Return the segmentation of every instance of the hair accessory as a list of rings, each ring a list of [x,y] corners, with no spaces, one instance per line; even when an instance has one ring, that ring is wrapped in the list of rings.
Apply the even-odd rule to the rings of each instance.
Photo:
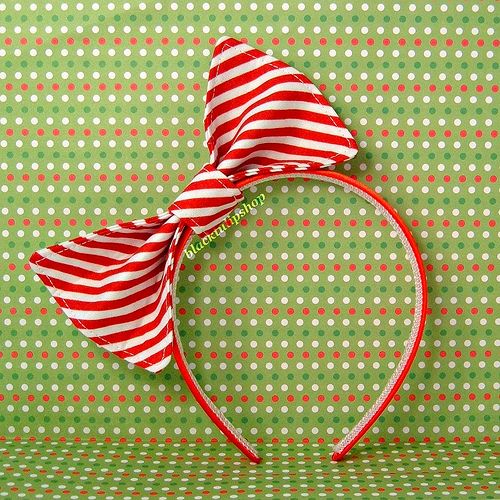
[[[303,177],[331,182],[362,197],[378,209],[397,233],[406,250],[414,275],[416,293],[413,325],[399,364],[376,401],[359,422],[335,447],[332,459],[340,460],[371,426],[386,407],[402,383],[416,354],[425,323],[427,296],[423,263],[412,235],[394,209],[378,195],[357,180],[325,168],[354,157],[358,149],[353,137],[325,98],[306,76],[283,62],[236,39],[224,36],[217,41],[210,67],[204,121],[209,160],[166,211],[152,217],[117,224],[35,252],[30,258],[30,264],[65,313],[85,336],[122,359],[153,373],[158,373],[168,365],[173,356],[193,395],[220,430],[252,461],[261,462],[257,451],[226,418],[203,391],[189,368],[176,327],[175,310],[175,287],[184,251],[194,234],[202,238],[210,235],[244,199],[242,191],[253,185],[280,178]]]

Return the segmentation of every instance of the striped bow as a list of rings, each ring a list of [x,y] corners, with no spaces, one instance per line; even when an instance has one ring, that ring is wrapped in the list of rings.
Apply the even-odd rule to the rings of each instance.
[[[172,297],[177,244],[183,232],[189,230],[201,236],[209,235],[243,199],[238,183],[249,176],[271,172],[293,172],[323,168],[352,158],[358,152],[354,139],[328,102],[306,76],[279,60],[230,37],[223,37],[216,43],[209,73],[204,122],[210,159],[167,210],[155,216],[114,225],[35,252],[30,258],[30,264],[65,313],[82,333],[97,344],[130,363],[154,373],[161,371],[171,360],[175,333]]]

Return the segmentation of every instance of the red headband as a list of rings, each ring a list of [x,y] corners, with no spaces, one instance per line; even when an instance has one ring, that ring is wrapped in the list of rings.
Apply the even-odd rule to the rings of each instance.
[[[243,199],[242,191],[252,185],[282,177],[308,177],[332,182],[361,196],[379,210],[398,234],[406,250],[414,275],[416,291],[413,326],[399,364],[379,397],[357,425],[337,444],[332,459],[341,459],[372,425],[393,397],[406,375],[415,356],[424,327],[427,299],[424,267],[413,238],[401,219],[386,201],[358,181],[324,168],[354,157],[358,147],[342,121],[316,87],[301,73],[277,59],[232,38],[224,37],[216,43],[209,74],[204,122],[210,159],[166,211],[150,218],[117,224],[36,252],[30,258],[30,264],[76,327],[97,344],[123,359],[154,373],[158,373],[169,364],[173,354],[181,372],[194,396],[221,431],[251,460],[260,462],[257,452],[214,405],[198,384],[185,359],[175,323],[175,286],[183,254],[193,234],[206,238],[219,228]]]

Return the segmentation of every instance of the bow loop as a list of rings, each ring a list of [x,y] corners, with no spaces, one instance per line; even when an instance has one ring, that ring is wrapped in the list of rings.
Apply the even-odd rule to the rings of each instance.
[[[240,201],[244,198],[240,189],[233,184],[223,172],[215,169],[213,165],[207,164],[194,177],[185,189],[168,209],[192,229],[198,235],[202,237],[209,235],[227,216]]]
[[[249,176],[267,172],[301,171],[321,168],[345,161],[355,156],[358,150],[353,137],[335,111],[317,88],[306,76],[287,64],[242,42],[230,37],[223,37],[217,42],[210,67],[204,121],[207,143],[211,156],[210,161],[233,181]]]
[[[145,219],[120,223],[35,252],[29,259],[31,267],[39,276],[69,319],[87,338],[121,358],[154,373],[161,371],[171,361],[173,342],[173,310],[166,297],[172,292],[172,282],[168,277],[175,264],[177,242],[182,232],[182,221],[201,237],[211,233],[243,198],[241,191],[222,173],[207,163],[165,212]]]
[[[31,255],[29,263],[74,325],[90,340],[121,358],[154,373],[164,368],[170,361],[172,353],[172,310],[166,306],[166,295],[171,292],[171,284],[166,278],[167,271],[173,264],[169,251],[176,240],[180,219],[168,211],[146,219],[120,223],[38,251]]]

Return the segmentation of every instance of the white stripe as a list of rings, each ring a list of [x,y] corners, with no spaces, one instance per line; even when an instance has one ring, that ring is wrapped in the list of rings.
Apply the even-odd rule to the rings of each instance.
[[[158,352],[164,350],[166,346],[168,346],[172,341],[173,336],[172,332],[168,332],[168,334],[159,342],[135,355],[126,358],[128,362],[135,363],[141,361],[148,358],[152,356]],[[128,347],[133,347],[129,345]]]
[[[155,338],[164,326],[163,324],[161,329],[159,324],[155,330],[151,330],[140,336],[131,338],[121,342],[100,344],[99,345],[111,352],[114,352],[123,350],[127,350],[142,344],[153,338]],[[169,340],[168,335],[163,339],[159,343],[144,351],[142,351],[125,359],[129,360],[133,359],[141,362],[162,349],[171,342],[172,335]],[[87,337],[91,338],[93,337],[89,336]],[[92,336],[97,338],[96,336]]]
[[[134,245],[136,250],[140,250],[145,245],[149,243],[161,243],[168,242],[174,234],[176,226],[172,226],[172,230],[169,232],[158,230],[149,234],[147,239],[141,240],[137,240],[141,243]],[[102,252],[107,252],[108,250],[101,249],[97,248],[87,247],[83,244],[72,246],[72,242],[71,241],[60,244],[66,246],[71,249],[81,253],[85,253],[85,248],[96,255],[102,255]],[[108,238],[109,239],[101,241],[106,244],[110,243],[115,244],[117,240]],[[122,253],[129,256],[133,254],[131,254]]]
[[[128,260],[139,251],[143,252],[142,247],[149,243],[159,243],[162,241],[151,241],[152,237],[151,235],[149,240],[142,241],[142,245],[137,247],[133,252],[127,253],[114,250],[90,247],[85,245],[68,245],[69,242],[60,243],[63,246],[79,254],[86,255],[90,255],[102,257],[108,257],[117,260],[122,261],[122,264],[117,264],[118,267]],[[112,269],[117,265],[110,266],[106,265],[106,269]],[[150,253],[153,251],[148,251],[146,253]]]
[[[245,44],[239,44],[237,45],[226,49],[213,58],[210,64],[210,69],[215,68],[241,55],[246,55],[249,61],[248,63],[244,63],[229,69],[221,73],[216,70],[216,74],[213,78],[208,80],[207,87],[207,96],[213,89],[213,88],[219,85],[221,81],[227,81],[236,77],[248,71],[250,68],[257,69],[267,64],[272,64],[278,62],[276,58],[268,54],[254,56],[248,55],[248,52],[255,51],[253,48]],[[237,63],[234,61],[233,65]],[[296,71],[293,67],[292,70]]]
[[[114,244],[121,244],[138,248],[143,245],[147,238],[135,238],[115,237],[113,238],[108,235],[100,235],[97,237],[87,238],[88,240],[97,242],[99,243],[108,244],[111,242]],[[79,244],[75,244],[75,249],[81,246],[85,246],[85,241]],[[146,236],[150,236],[145,231],[141,231]],[[154,229],[152,229],[150,234],[154,234]],[[65,242],[60,244],[63,245],[71,242]]]
[[[318,141],[289,135],[277,136],[272,135],[249,139],[242,139],[235,142],[233,147],[230,152],[231,156],[235,155],[238,156],[240,150],[246,150],[251,149],[256,145],[269,143],[279,145],[287,145],[309,149],[317,152],[321,151],[327,153],[331,152],[333,154],[346,151],[351,149],[344,146],[336,144]],[[225,160],[217,167],[223,170],[225,169],[221,166],[228,161],[232,161],[237,163],[241,162],[241,158],[234,158],[233,160]],[[297,153],[298,157],[310,156],[302,153]],[[261,151],[257,149],[250,152],[258,154]]]
[[[235,206],[238,202],[233,200],[232,202],[214,207],[191,208],[181,209],[177,209],[171,210],[178,216],[183,219],[200,217],[213,215],[223,211],[224,210],[229,209]]]
[[[129,263],[141,262],[145,262],[150,260],[164,252],[166,248],[160,248],[154,251],[146,251],[138,248],[136,252],[128,256],[125,262],[112,265],[106,265],[84,261],[77,257],[74,257],[57,252],[53,252],[46,257],[52,262],[71,265],[83,271],[90,271],[96,273],[100,273],[118,269]],[[168,242],[171,238],[171,234],[156,233],[149,238],[155,243]],[[93,251],[93,255],[102,255],[102,249],[100,254],[97,248],[97,252]],[[74,252],[79,253],[78,247],[74,247]],[[74,275],[80,277],[79,273]],[[88,248],[86,249],[92,251],[92,249]]]
[[[332,125],[327,125],[310,120],[293,118],[289,119],[280,116],[278,119],[254,120],[248,122],[243,128],[238,131],[238,135],[251,130],[263,130],[287,127],[292,127],[299,128],[304,131],[304,135],[311,131],[314,132],[319,132],[352,140],[352,136],[346,128]],[[219,147],[231,140],[234,136],[233,130],[219,136],[217,143]],[[244,116],[245,121],[255,113],[253,113]],[[286,111],[290,111],[289,107]]]
[[[237,189],[222,187],[220,188],[191,190],[189,191],[185,191],[176,199],[174,203],[185,200],[203,198],[214,198],[214,199],[231,196],[235,197],[240,196],[241,198],[241,190]]]
[[[111,318],[115,319],[139,310],[153,303],[158,297],[161,291],[161,283],[159,283],[158,288],[155,292],[126,305],[110,309],[106,309],[102,310],[98,309],[91,310],[79,309],[73,306],[68,309],[72,318],[83,321],[88,320],[98,320],[111,317]],[[129,294],[127,289],[126,292],[122,298],[125,299]]]
[[[280,100],[278,101],[265,102],[248,111],[244,110],[245,106],[228,110],[227,112],[217,117],[207,129],[207,140],[210,136],[217,137],[217,129],[233,119],[239,118],[247,120],[256,114],[262,111],[270,111],[285,112],[291,108],[295,110],[303,110],[315,112],[332,118],[332,127],[336,128],[333,119],[338,116],[329,112],[327,106],[320,104],[316,104],[300,101],[286,101]],[[223,135],[227,143],[227,138],[234,138],[238,131],[236,128]],[[220,139],[217,139],[215,151],[218,146],[219,148]],[[318,122],[311,121],[311,125]],[[273,93],[277,90],[273,88]],[[326,128],[326,125],[321,126]]]
[[[226,176],[222,173],[217,170],[213,170],[215,171],[207,171],[198,173],[193,179],[193,181],[200,181],[216,179],[226,179]]]
[[[168,210],[154,216],[148,217],[148,219],[155,217],[161,219],[153,223],[145,219],[147,218],[134,220],[129,222],[140,229],[144,226],[152,225],[157,226],[155,225],[160,225],[169,220],[171,214]],[[127,228],[123,228],[120,224],[116,224],[106,228],[112,231],[119,229],[123,229],[127,230]],[[133,230],[133,228],[130,229]]]
[[[147,238],[141,238],[113,237],[109,235],[115,233],[115,231],[110,231],[110,233],[102,235],[93,233],[89,233],[84,237],[89,241],[107,244],[111,242],[114,244],[122,244],[138,248],[143,245]],[[69,240],[59,244],[62,246],[69,244],[73,244],[75,249],[85,245],[85,241],[79,243],[75,243],[71,240]],[[139,232],[140,234],[148,236],[148,232],[143,229],[126,230],[132,232]],[[154,234],[157,230],[157,229],[161,224],[149,227],[150,234]],[[174,225],[170,234],[173,234],[175,227]],[[39,251],[40,255],[43,251]]]
[[[169,355],[164,358],[159,362],[153,365],[151,365],[144,367],[147,371],[154,373],[158,372],[167,366],[170,362],[172,357],[170,353]]]
[[[55,279],[61,280],[67,283],[71,283],[74,285],[82,285],[97,288],[101,288],[112,283],[119,281],[128,281],[139,278],[148,273],[159,263],[154,261],[153,261],[151,265],[141,270],[122,272],[110,275],[105,278],[90,279],[49,268],[45,268],[42,264],[32,264],[31,266],[37,274],[42,274]]]
[[[256,69],[254,60],[248,64],[244,64],[224,73],[224,83],[235,77],[241,78],[242,83],[235,87],[236,83],[226,90],[216,89],[214,98],[206,105],[212,110],[219,105],[228,103],[235,99],[239,98],[248,93],[259,89],[266,84],[271,83],[271,88],[281,88],[290,84],[300,85],[302,92],[308,92],[319,97],[320,93],[316,86],[311,83],[305,83],[296,76],[301,74],[297,71],[286,68],[277,68],[267,71],[258,77],[250,79],[250,75],[246,78],[242,72],[248,69],[252,71]],[[284,76],[294,76],[296,81],[292,82],[279,80]],[[227,73],[235,73],[232,75],[226,77]]]
[[[272,163],[268,165],[263,165],[259,163],[252,164],[252,163],[245,165],[245,169],[229,176],[232,180],[236,182],[241,178],[263,173],[268,172],[282,172],[285,168],[289,169],[291,167],[298,171],[303,170],[308,170],[311,168],[311,164],[306,162],[302,163],[291,162],[285,161],[277,163]],[[330,165],[330,163],[322,165],[324,167]]]
[[[108,291],[99,293],[93,292],[86,293],[84,292],[77,292],[60,289],[55,289],[52,293],[54,297],[59,297],[65,300],[84,301],[90,303],[104,301],[117,300],[125,298],[133,294],[150,286],[159,280],[159,277],[163,276],[164,271],[164,267],[159,267],[157,274],[147,280],[127,289]]]
[[[120,323],[119,322],[108,326],[90,329],[85,328],[85,324],[81,326],[81,331],[88,337],[104,337],[107,335],[115,334],[119,332],[124,335],[130,332],[132,333],[138,328],[146,326],[157,318],[162,311],[168,290],[168,283],[166,283],[159,301],[155,310],[146,315],[131,321]],[[149,330],[141,338],[149,339],[154,337],[168,321],[171,317],[171,308],[167,308],[165,315],[161,317],[161,319],[157,327],[153,330]],[[72,310],[67,308],[63,308],[64,312],[72,319]],[[136,346],[141,342],[137,342]],[[115,344],[107,344],[112,346]],[[115,319],[119,318],[111,318]]]
[[[146,240],[141,238],[133,238],[119,237],[111,238],[108,234],[104,235],[101,235],[93,233],[89,233],[83,237],[85,237],[87,241],[106,244],[112,243],[118,245],[120,244],[139,248],[144,244]],[[79,243],[72,240],[70,240],[59,243],[59,246],[71,249],[77,251],[83,248],[89,248],[85,240]],[[48,258],[55,253],[59,253],[59,251],[55,252],[51,250],[52,246],[38,250],[38,254],[44,258]],[[97,251],[106,251],[103,249],[94,249]],[[150,234],[154,234],[154,230],[152,229]],[[124,255],[128,255],[125,252]]]

